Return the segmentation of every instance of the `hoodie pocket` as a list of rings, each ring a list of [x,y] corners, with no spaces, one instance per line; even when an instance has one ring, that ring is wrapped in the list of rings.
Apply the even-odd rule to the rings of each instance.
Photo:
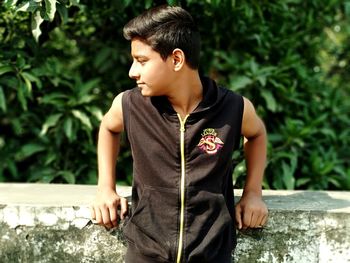
[[[217,193],[201,189],[191,188],[189,192],[187,211],[187,224],[188,228],[187,237],[187,246],[188,250],[187,259],[188,262],[227,262],[226,258],[229,259],[234,245],[234,239],[235,231],[233,218],[231,217],[230,208],[228,208],[224,197],[221,193]]]
[[[142,195],[130,219],[124,228],[124,234],[128,241],[132,243],[137,250],[142,254],[148,257],[157,258],[161,260],[171,261],[174,257],[174,247],[176,247],[176,239],[178,212],[178,194],[177,189],[172,189],[148,186],[144,186]]]

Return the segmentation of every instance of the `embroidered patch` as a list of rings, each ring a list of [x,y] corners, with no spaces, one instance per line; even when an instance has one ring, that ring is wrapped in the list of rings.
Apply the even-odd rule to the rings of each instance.
[[[215,129],[211,128],[206,128],[208,129],[204,129],[201,135],[202,135],[202,137],[198,145],[197,145],[202,151],[207,153],[210,154],[216,154],[219,149],[222,148],[224,143],[222,142],[220,138],[216,137],[217,135]]]

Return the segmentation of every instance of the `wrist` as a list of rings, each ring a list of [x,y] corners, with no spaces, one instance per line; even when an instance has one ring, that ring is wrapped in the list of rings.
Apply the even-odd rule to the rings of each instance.
[[[242,196],[250,195],[254,195],[258,197],[262,197],[262,190],[260,186],[259,188],[253,187],[255,188],[244,187],[243,191]]]
[[[116,192],[116,186],[113,184],[98,184],[97,187],[97,191],[100,192],[107,192],[111,191]]]

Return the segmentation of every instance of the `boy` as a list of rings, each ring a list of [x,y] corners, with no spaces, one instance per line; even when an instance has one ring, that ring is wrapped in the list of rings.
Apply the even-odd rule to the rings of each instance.
[[[266,156],[266,133],[263,123],[257,115],[250,101],[226,89],[217,86],[213,80],[199,76],[198,69],[200,45],[200,37],[191,15],[179,7],[161,6],[149,10],[129,22],[124,28],[124,37],[131,42],[131,53],[133,62],[128,75],[137,82],[137,88],[121,93],[115,98],[111,107],[102,120],[99,133],[98,148],[99,181],[96,200],[92,207],[92,218],[109,228],[117,227],[117,207],[121,207],[120,218],[123,219],[127,212],[127,201],[116,193],[115,164],[118,154],[120,133],[125,130],[132,148],[133,162],[132,215],[125,224],[124,233],[128,243],[126,263],[159,262],[213,262],[226,263],[231,262],[231,253],[235,245],[235,220],[239,229],[262,227],[267,221],[267,209],[261,197],[261,186]],[[247,139],[244,147],[247,166],[247,177],[243,194],[235,209],[234,204],[232,180],[232,154],[239,146],[241,134]]]

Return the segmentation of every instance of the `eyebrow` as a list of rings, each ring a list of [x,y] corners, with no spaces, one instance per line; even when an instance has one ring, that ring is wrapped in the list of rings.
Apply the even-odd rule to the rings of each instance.
[[[148,59],[148,57],[143,55],[133,55],[135,56],[131,55],[132,58],[139,59]]]

